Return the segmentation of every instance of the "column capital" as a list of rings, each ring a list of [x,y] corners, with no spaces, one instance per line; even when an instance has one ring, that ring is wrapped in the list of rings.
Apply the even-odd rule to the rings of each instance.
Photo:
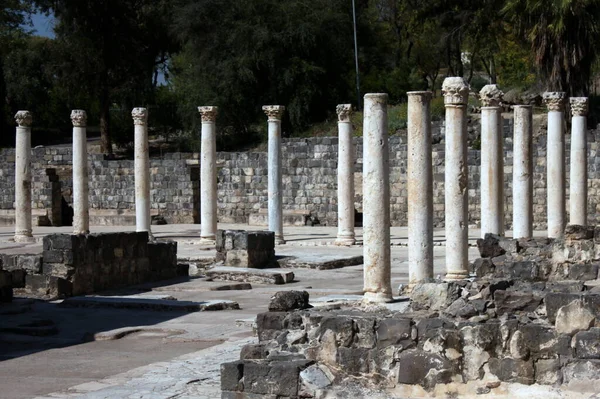
[[[444,79],[442,87],[442,92],[444,96],[444,103],[447,105],[466,105],[468,102],[469,86],[462,77],[448,77]]]
[[[483,107],[498,107],[503,98],[504,93],[499,89],[498,85],[494,84],[490,84],[484,86],[479,93],[479,98],[481,103]]]
[[[565,106],[566,94],[565,92],[543,92],[543,101],[546,105],[549,111],[563,111]]]
[[[132,116],[135,125],[146,125],[147,123],[148,113],[146,108],[141,108],[137,107],[139,108],[134,108],[132,111]]]
[[[19,110],[15,115],[15,120],[19,127],[30,127],[32,124],[32,113],[26,110]]]
[[[569,98],[572,116],[587,116],[588,112],[589,103],[589,99],[586,97],[573,97]]]
[[[261,108],[262,109],[268,117],[269,122],[270,121],[280,121],[285,110],[285,106],[279,105],[266,105]]]
[[[199,105],[198,110],[201,115],[202,122],[215,122],[218,110],[218,106],[200,106]]]
[[[350,118],[352,113],[352,108],[351,104],[338,104],[336,108],[336,112],[338,116],[338,122],[350,122]]]
[[[76,110],[72,110],[70,117],[73,125],[75,127],[86,127],[87,123],[87,115],[85,110],[81,110],[77,109]]]

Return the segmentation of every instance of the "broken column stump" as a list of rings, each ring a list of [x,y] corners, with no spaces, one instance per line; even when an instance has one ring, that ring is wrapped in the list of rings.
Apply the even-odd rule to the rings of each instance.
[[[250,268],[262,268],[277,267],[275,256],[275,233],[270,231],[254,231],[250,232],[242,230],[218,230],[216,237],[216,262],[222,262],[226,266]]]

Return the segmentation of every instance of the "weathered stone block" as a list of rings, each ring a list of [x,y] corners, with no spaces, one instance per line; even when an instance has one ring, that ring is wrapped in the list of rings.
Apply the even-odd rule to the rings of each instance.
[[[560,385],[563,379],[562,376],[562,371],[560,361],[559,359],[540,359],[535,362],[535,382],[539,384],[548,385]]]
[[[565,229],[564,236],[565,240],[577,240],[594,239],[594,227],[583,226],[579,225],[567,225]]]
[[[418,384],[431,387],[437,383],[445,383],[450,382],[452,375],[452,365],[448,360],[436,354],[432,354],[417,350],[408,350],[400,353],[397,361],[398,373],[398,378],[397,382],[403,384]]]
[[[235,361],[233,362],[225,363],[221,364],[220,369],[221,389],[225,391],[243,391],[243,385],[242,380],[244,373],[244,361]]]
[[[591,330],[578,332],[573,338],[573,344],[575,351],[575,357],[582,359],[600,359],[600,328],[592,328]]]
[[[350,347],[353,341],[354,331],[353,321],[351,317],[339,315],[341,316],[330,316],[323,318],[319,326],[317,336],[321,339],[328,330],[334,333],[335,342],[338,347]]]
[[[377,341],[377,347],[380,348],[398,344],[403,341],[411,338],[411,334],[412,328],[410,319],[388,318],[379,321],[376,331]]]
[[[477,258],[470,266],[470,272],[478,277],[482,277],[486,275],[490,274],[494,272],[495,266],[489,258]]]
[[[291,361],[274,361],[269,363],[265,361],[246,361],[244,365],[244,391],[259,394],[272,394],[287,397],[294,397],[298,395],[299,379],[299,373],[313,363],[307,360],[293,360]]]
[[[512,313],[518,311],[529,312],[533,311],[541,304],[542,298],[530,292],[507,291],[497,290],[494,294],[494,301],[497,314],[501,315],[507,313]]]
[[[289,313],[286,312],[267,312],[263,313],[259,313],[257,316],[257,329],[259,341],[264,341],[269,340],[275,338],[278,333],[282,331],[284,327],[284,321]]]
[[[460,297],[462,289],[461,286],[455,283],[424,283],[415,285],[411,293],[411,306],[416,310],[422,309],[439,310],[445,309],[447,307],[453,302]]]
[[[533,362],[530,360],[527,361],[508,358],[501,359],[491,358],[489,364],[490,372],[498,377],[501,381],[510,382],[515,382],[530,385],[535,383]]]
[[[573,334],[580,331],[586,331],[594,324],[595,318],[594,314],[586,307],[582,300],[576,300],[558,309],[556,316],[555,326],[558,333],[569,334]]]
[[[579,391],[600,392],[600,360],[573,360],[566,365],[563,369],[563,383],[567,385],[569,388],[581,390]]]
[[[268,350],[266,344],[247,344],[242,347],[240,354],[240,360],[261,359],[266,359],[268,354]]]
[[[551,323],[555,322],[557,313],[560,308],[567,305],[572,302],[577,300],[581,300],[583,305],[593,314],[597,317],[600,315],[600,294],[588,294],[566,293],[548,293],[544,300],[546,307],[547,315],[548,319]]]
[[[43,251],[43,259],[44,263],[63,263],[64,259],[62,250],[49,250],[47,251]]]
[[[242,230],[218,230],[216,237],[216,247],[217,251],[216,258],[216,262],[222,262],[227,266],[255,268],[264,268],[276,265],[274,248],[275,244],[274,233],[266,231],[250,232]]]
[[[574,280],[581,280],[585,281],[590,280],[594,280],[598,278],[598,264],[594,263],[590,264],[575,264],[569,266],[569,279]]]
[[[28,273],[37,274],[41,273],[42,269],[42,256],[38,255],[18,255],[16,258],[17,268],[24,270]]]
[[[307,291],[280,291],[276,293],[271,299],[269,306],[269,311],[287,311],[299,309],[301,310],[311,307],[309,303],[309,295]]]

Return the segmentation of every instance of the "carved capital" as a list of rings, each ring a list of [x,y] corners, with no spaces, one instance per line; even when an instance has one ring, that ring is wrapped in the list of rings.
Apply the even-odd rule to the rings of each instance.
[[[32,116],[31,112],[24,110],[19,110],[15,115],[15,120],[18,126],[21,127],[30,127],[32,123]]]
[[[445,78],[442,86],[442,92],[444,96],[444,101],[446,105],[465,105],[468,103],[469,87],[463,78],[459,77],[449,77]]]
[[[338,121],[341,122],[350,122],[350,118],[352,113],[352,108],[351,104],[338,104],[336,108],[336,112],[338,116]]]
[[[500,90],[496,84],[490,84],[483,87],[479,93],[479,97],[482,107],[495,107],[499,106],[503,98],[504,93]]]
[[[218,107],[214,106],[201,106],[197,108],[199,109],[198,110],[201,115],[202,122],[215,122],[218,110]]]
[[[277,105],[267,105],[262,107],[263,110],[268,117],[268,121],[280,121],[284,111],[285,111],[285,106]]]
[[[82,110],[72,110],[70,117],[73,125],[75,127],[86,127],[87,125],[87,116],[86,111]]]
[[[132,116],[135,125],[146,125],[147,123],[148,113],[146,108],[134,108],[132,111]]]
[[[543,101],[546,105],[549,111],[563,111],[565,106],[566,92],[543,92]]]
[[[586,97],[573,97],[569,98],[572,116],[587,116],[588,112],[589,104],[589,99]]]

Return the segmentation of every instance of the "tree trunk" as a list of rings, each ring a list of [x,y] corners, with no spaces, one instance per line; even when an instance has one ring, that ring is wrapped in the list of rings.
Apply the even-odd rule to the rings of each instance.
[[[101,91],[100,108],[100,121],[101,143],[101,152],[104,154],[113,154],[112,145],[112,140],[111,140],[109,124],[110,124],[110,115],[109,111],[110,105],[110,100],[108,94],[108,89],[105,85]]]

